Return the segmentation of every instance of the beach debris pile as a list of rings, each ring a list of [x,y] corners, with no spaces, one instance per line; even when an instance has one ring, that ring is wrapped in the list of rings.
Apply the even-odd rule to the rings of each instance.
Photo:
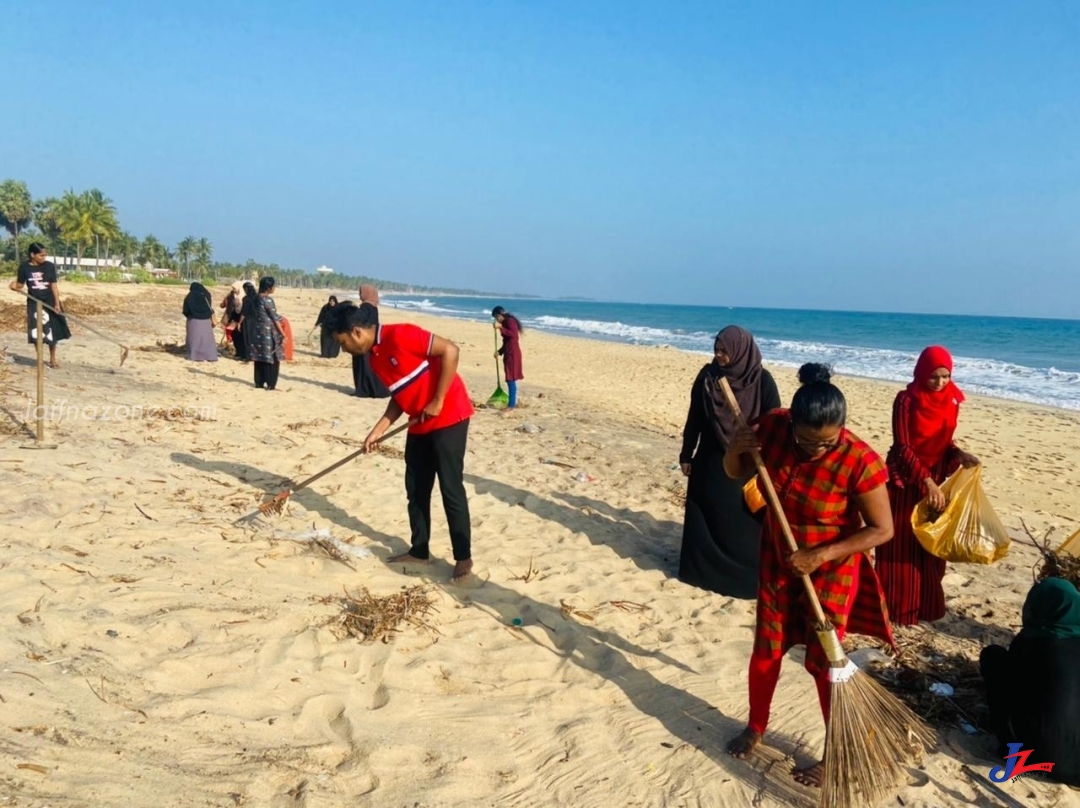
[[[1035,537],[1026,524],[1022,522],[1023,528],[1031,544],[1040,552],[1042,559],[1036,566],[1034,577],[1037,582],[1049,577],[1058,577],[1067,580],[1080,589],[1080,531],[1076,532],[1067,539],[1055,550],[1051,548],[1051,538],[1054,531],[1051,527],[1041,539]]]
[[[63,310],[65,314],[71,314],[77,317],[85,317],[116,312],[116,305],[109,306],[108,301],[98,297],[87,297],[67,296],[62,299]]]
[[[418,584],[390,595],[376,596],[362,586],[356,594],[351,594],[346,588],[344,597],[322,597],[321,602],[339,606],[341,610],[339,615],[331,619],[330,623],[339,635],[356,637],[365,642],[389,642],[392,635],[401,631],[403,626],[411,626],[433,634],[440,633],[427,619],[435,609],[435,600],[430,586]]]
[[[988,719],[985,687],[978,665],[978,643],[928,632],[907,642],[900,641],[900,654],[893,659],[880,654],[864,668],[929,725],[942,730],[959,729],[971,735]]]
[[[135,346],[135,350],[147,352],[163,352],[175,355],[184,355],[186,352],[186,346],[175,342],[165,342],[161,340],[157,340],[155,345],[145,345]]]
[[[18,304],[0,303],[0,332],[25,332],[26,328],[26,305],[23,303]]]

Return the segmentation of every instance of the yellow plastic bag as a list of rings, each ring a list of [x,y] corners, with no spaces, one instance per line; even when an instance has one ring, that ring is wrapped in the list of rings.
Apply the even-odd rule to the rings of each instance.
[[[960,468],[942,484],[941,489],[948,501],[945,511],[936,517],[926,499],[920,501],[912,513],[911,522],[916,538],[927,552],[946,561],[987,564],[994,563],[1006,555],[1010,542],[1007,531],[996,514],[980,483],[980,465],[970,469]]]
[[[1080,530],[1078,530],[1063,542],[1056,553],[1060,554],[1068,554],[1076,557],[1080,557]]]
[[[743,487],[743,493],[744,501],[751,514],[755,514],[765,508],[767,503],[760,489],[758,482],[758,476],[754,475]]]

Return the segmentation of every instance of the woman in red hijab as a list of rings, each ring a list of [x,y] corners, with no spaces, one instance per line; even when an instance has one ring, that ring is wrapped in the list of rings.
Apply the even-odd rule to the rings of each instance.
[[[876,567],[885,595],[892,624],[907,625],[943,618],[946,610],[942,584],[946,562],[927,553],[915,537],[911,525],[911,514],[918,502],[926,497],[934,508],[943,510],[947,502],[939,487],[959,466],[971,467],[979,464],[978,458],[958,448],[953,439],[964,394],[952,381],[953,360],[949,352],[941,346],[930,346],[923,351],[916,364],[913,381],[896,396],[893,412],[893,444],[886,459],[890,478],[888,485],[894,520],[894,539],[876,550]]]

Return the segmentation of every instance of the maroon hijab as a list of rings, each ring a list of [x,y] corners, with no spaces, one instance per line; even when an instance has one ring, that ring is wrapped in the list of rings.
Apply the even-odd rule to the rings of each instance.
[[[733,392],[745,419],[750,422],[761,414],[761,393],[762,357],[752,335],[742,327],[728,326],[717,334],[716,343],[730,358],[729,365],[721,366],[714,360],[705,370],[705,409],[717,438],[723,447],[728,446],[737,428],[737,419],[727,403],[719,384],[720,378],[726,378]]]

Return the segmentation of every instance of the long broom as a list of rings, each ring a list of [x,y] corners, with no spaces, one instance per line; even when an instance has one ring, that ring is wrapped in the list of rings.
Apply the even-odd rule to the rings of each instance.
[[[488,399],[487,406],[494,408],[503,408],[509,405],[509,397],[506,391],[502,387],[501,377],[499,367],[499,358],[497,354],[498,348],[498,335],[496,332],[495,339],[496,356],[495,356],[497,379],[497,388]]]
[[[296,492],[310,485],[333,471],[350,462],[365,452],[365,446],[353,452],[302,481],[282,491],[260,506],[254,511],[236,520],[233,525],[258,524],[263,517],[280,515],[289,498]],[[386,433],[376,441],[377,445],[407,429],[414,424],[415,420],[410,421]]]
[[[905,764],[918,762],[925,751],[935,746],[935,734],[903,703],[871,677],[863,673],[845,655],[833,624],[826,618],[811,578],[803,574],[802,579],[815,619],[815,632],[829,661],[831,708],[826,723],[826,737],[820,805],[824,808],[868,808],[891,796],[905,774]],[[799,549],[760,453],[755,449],[751,453],[767,498],[791,551]],[[739,424],[746,427],[742,413],[726,379],[721,378],[721,388]]]

